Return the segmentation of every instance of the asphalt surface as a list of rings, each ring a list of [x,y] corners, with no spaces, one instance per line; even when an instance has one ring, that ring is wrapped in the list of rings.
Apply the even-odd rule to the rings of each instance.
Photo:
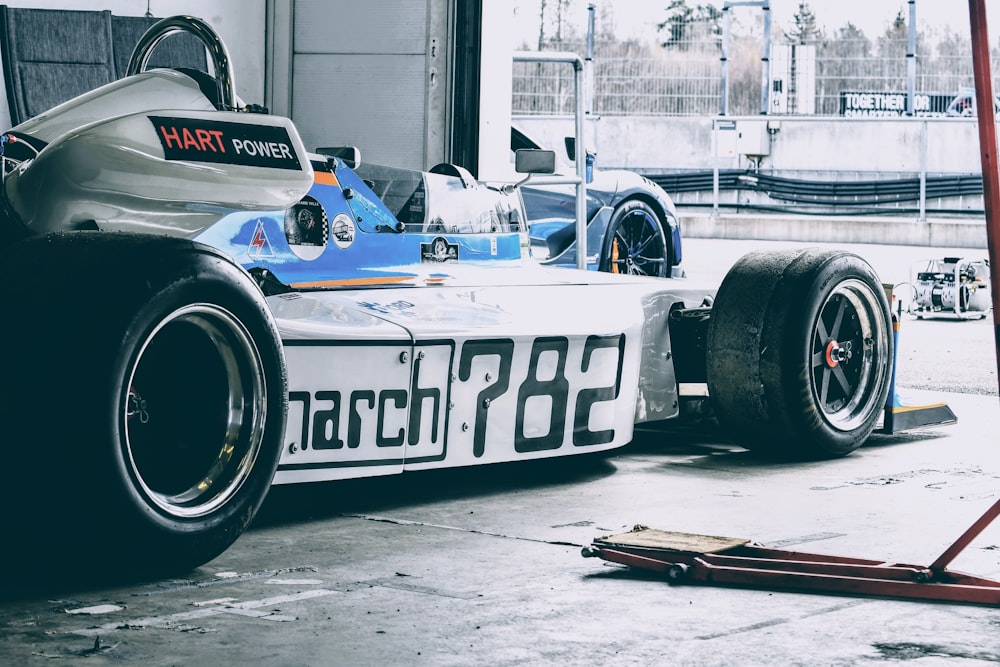
[[[73,553],[67,551],[60,585],[37,581],[0,592],[0,664],[21,665],[430,665],[848,665],[884,663],[923,665],[982,665],[1000,663],[1000,607],[744,588],[678,585],[579,554],[595,538],[643,524],[666,530],[747,538],[774,547],[927,566],[1000,496],[995,359],[979,340],[992,329],[988,319],[981,322],[905,321],[903,334],[915,345],[927,339],[938,362],[914,373],[929,385],[954,383],[962,392],[941,394],[959,417],[958,424],[893,436],[878,435],[851,456],[832,461],[775,464],[729,444],[711,426],[639,433],[631,445],[610,455],[274,489],[252,528],[224,555],[177,580],[97,584],[74,570]],[[1000,579],[1000,524],[988,527],[952,564],[952,569]],[[714,262],[704,269],[690,263],[688,271],[715,270],[739,249],[721,241],[689,244],[688,258],[711,250]],[[903,257],[868,258],[884,277]]]

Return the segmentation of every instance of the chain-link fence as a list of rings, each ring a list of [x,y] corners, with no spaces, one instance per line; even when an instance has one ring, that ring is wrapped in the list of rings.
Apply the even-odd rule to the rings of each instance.
[[[760,114],[765,103],[769,114],[844,115],[904,115],[910,86],[914,89],[914,115],[943,115],[962,92],[973,85],[970,39],[966,33],[933,25],[922,25],[901,11],[885,21],[885,32],[870,37],[851,22],[829,32],[815,26],[815,16],[797,14],[793,26],[765,26],[764,11],[746,6],[717,11],[710,3],[688,12],[684,0],[672,0],[664,21],[648,27],[655,40],[621,39],[599,33],[594,45],[592,111],[600,115],[708,115],[720,113],[722,96],[726,95],[728,115]],[[572,72],[554,65],[517,63],[514,68],[513,114],[572,114]],[[585,53],[584,39],[539,39],[540,48]],[[998,71],[1000,53],[995,52],[993,70]]]

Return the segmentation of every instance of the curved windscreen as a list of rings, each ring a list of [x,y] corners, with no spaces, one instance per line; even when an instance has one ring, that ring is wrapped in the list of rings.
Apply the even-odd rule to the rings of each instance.
[[[364,163],[354,170],[385,204],[409,232],[444,233],[480,233],[520,231],[524,224],[521,201],[518,192],[506,192],[476,183],[470,184],[459,177]]]

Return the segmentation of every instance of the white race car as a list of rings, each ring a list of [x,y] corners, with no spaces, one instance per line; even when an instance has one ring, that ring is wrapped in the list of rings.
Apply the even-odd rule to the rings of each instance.
[[[356,151],[330,156],[306,151],[292,122],[245,106],[236,98],[226,49],[207,23],[178,16],[160,21],[141,39],[123,79],[69,101],[5,133],[1,273],[8,316],[0,330],[5,356],[0,398],[5,447],[5,541],[24,562],[72,559],[78,566],[152,573],[195,567],[225,550],[249,524],[270,486],[579,454],[622,447],[632,439],[634,424],[683,418],[688,400],[707,404],[737,443],[784,458],[840,456],[862,445],[886,414],[893,363],[892,321],[883,287],[867,263],[846,251],[801,250],[747,255],[734,266],[721,285],[543,267],[528,257],[523,208],[516,193],[431,173],[408,185],[394,215],[375,192],[393,195],[392,185],[358,177]],[[213,57],[214,80],[175,70],[145,70],[149,55],[160,39],[179,30],[199,36]],[[487,202],[473,220],[450,217],[449,203],[471,187]],[[522,153],[522,170],[538,171],[552,154]]]

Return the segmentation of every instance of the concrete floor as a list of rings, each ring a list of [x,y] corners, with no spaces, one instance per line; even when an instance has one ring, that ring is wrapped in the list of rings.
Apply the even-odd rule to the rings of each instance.
[[[1000,458],[995,436],[999,408],[996,397],[949,393],[947,400],[959,416],[958,425],[901,436],[875,436],[869,445],[841,460],[791,464],[766,463],[706,432],[645,433],[614,456],[501,466],[274,490],[254,526],[227,553],[183,579],[107,587],[88,585],[7,591],[0,601],[0,663],[12,665],[422,665],[848,665],[898,661],[916,665],[973,665],[1000,662],[1000,608],[670,584],[579,554],[593,538],[643,524],[662,529],[750,538],[771,546],[928,565],[1000,496]],[[952,565],[953,569],[993,578],[1000,576],[1000,524],[988,528]]]

